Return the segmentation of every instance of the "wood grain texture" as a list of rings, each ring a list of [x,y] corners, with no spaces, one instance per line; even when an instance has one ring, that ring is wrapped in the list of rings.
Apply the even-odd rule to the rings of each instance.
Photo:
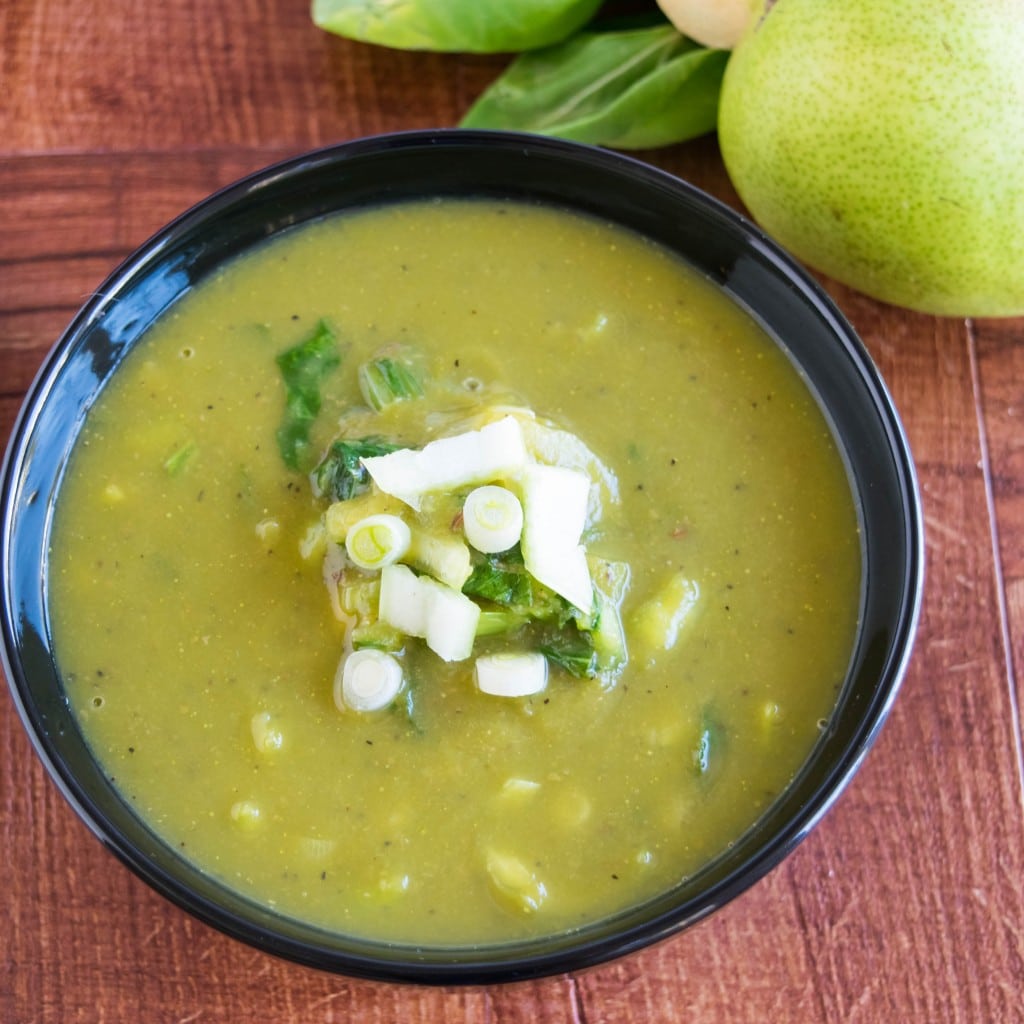
[[[754,888],[690,931],[623,960],[576,974],[507,986],[436,989],[352,981],[281,962],[226,938],[167,904],[118,863],[80,823],[35,758],[10,700],[0,698],[0,842],[7,868],[0,908],[0,1022],[91,1022],[507,1022],[603,1024],[660,1021],[796,1024],[1020,1021],[1024,973],[1024,810],[1019,709],[1024,652],[1024,320],[966,322],[931,318],[888,307],[824,281],[876,359],[900,410],[916,457],[927,523],[928,585],[917,650],[890,720],[851,786],[794,854]],[[39,365],[80,304],[130,250],[203,195],[261,166],[307,148],[378,131],[452,124],[502,64],[502,59],[395,53],[333,39],[312,27],[304,0],[177,0],[151,5],[122,0],[7,0],[0,7],[0,442],[5,440]],[[738,207],[712,138],[642,156]]]
[[[261,144],[301,148],[383,131],[453,124],[504,63],[504,59],[386,51],[333,37],[312,25],[305,0],[243,0],[232,4],[185,0],[156,3],[7,0],[0,11],[1,73],[7,98],[1,145],[10,152],[114,151],[140,149],[161,151]]]

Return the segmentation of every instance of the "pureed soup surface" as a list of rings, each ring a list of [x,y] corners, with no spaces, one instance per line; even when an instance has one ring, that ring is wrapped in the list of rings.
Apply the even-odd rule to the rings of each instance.
[[[300,919],[377,939],[433,943],[498,942],[571,929],[641,901],[700,869],[755,821],[798,771],[832,710],[850,656],[859,604],[861,563],[858,522],[843,462],[816,403],[784,354],[750,319],[671,255],[615,226],[528,204],[443,200],[346,213],[292,231],[224,268],[173,307],[127,358],[88,416],[54,512],[49,585],[55,647],[70,701],[97,756],[140,816],[181,853],[244,894]],[[628,568],[629,587],[615,596],[629,658],[624,667],[578,677],[551,661],[545,690],[525,698],[482,694],[473,680],[475,654],[522,644],[523,631],[482,638],[470,659],[446,662],[416,638],[404,642],[402,692],[385,711],[360,712],[335,706],[334,683],[347,635],[320,523],[330,499],[316,496],[308,474],[287,468],[279,442],[286,391],[276,357],[312,336],[321,322],[331,326],[342,361],[324,377],[310,444],[315,459],[347,424],[412,446],[511,411],[573,434],[599,462],[588,466],[602,507],[583,536],[589,558]],[[409,355],[425,393],[372,412],[360,391],[357,369],[382,351]]]

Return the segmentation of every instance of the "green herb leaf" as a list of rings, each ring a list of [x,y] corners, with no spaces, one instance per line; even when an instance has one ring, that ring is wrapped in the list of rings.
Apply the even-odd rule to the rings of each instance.
[[[194,442],[190,441],[183,445],[164,461],[163,467],[167,474],[173,477],[179,475],[184,469],[195,453],[197,448]]]
[[[334,441],[313,473],[313,482],[318,495],[327,497],[333,501],[347,500],[369,489],[370,478],[360,459],[389,454],[402,446],[375,436],[358,439]]]
[[[462,589],[463,593],[473,597],[478,597],[506,607],[525,608],[533,604],[533,580],[523,569],[507,569],[495,560],[491,559],[476,566]]]
[[[413,733],[420,735],[424,734],[424,728],[420,722],[413,687],[410,682],[405,691],[404,696],[390,705],[389,710],[407,722]]]
[[[334,333],[324,321],[320,321],[313,333],[304,341],[279,355],[276,360],[286,388],[286,408],[277,436],[280,453],[286,465],[293,469],[300,470],[308,455],[310,430],[321,408],[321,386],[324,379],[340,363],[341,358]]]
[[[525,570],[518,545],[508,551],[488,558],[474,567],[470,576],[463,585],[462,590],[467,596],[499,605],[525,620],[557,624],[559,628],[572,619],[573,612],[570,605],[552,590],[540,583]]]
[[[725,731],[721,724],[708,708],[702,712],[700,729],[695,746],[691,752],[692,764],[697,775],[705,781],[710,781],[720,767],[725,741]]]
[[[540,646],[540,651],[553,663],[563,668],[577,678],[593,678],[597,673],[597,654],[587,634],[567,631],[557,636],[547,643]]]
[[[392,48],[449,52],[518,52],[559,42],[587,23],[601,5],[602,0],[402,0],[312,0],[312,21],[321,28],[338,35]]]
[[[579,33],[559,45],[519,56],[470,108],[460,127],[530,131],[598,145],[627,149],[660,147],[689,139],[714,130],[721,82],[729,53],[701,47],[677,32],[670,24],[651,28]]]

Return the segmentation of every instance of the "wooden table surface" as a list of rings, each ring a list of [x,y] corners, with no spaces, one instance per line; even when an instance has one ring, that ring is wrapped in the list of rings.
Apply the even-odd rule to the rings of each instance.
[[[875,357],[905,421],[920,475],[927,528],[928,580],[917,648],[896,707],[859,775],[812,835],[766,879],[700,926],[624,960],[576,974],[507,986],[436,989],[353,981],[278,961],[218,934],[161,900],[108,854],[75,816],[37,762],[9,699],[0,703],[0,1022],[286,1022],[290,1021],[509,1022],[723,1021],[734,1022],[996,1022],[1024,1020],[1024,861],[1020,700],[1024,655],[1024,322],[938,319],[890,308],[825,281]],[[244,173],[314,146],[388,130],[452,125],[504,62],[499,58],[394,53],[326,36],[311,24],[305,0],[1,0],[0,13],[0,441],[6,442],[20,402],[46,352],[81,302],[122,257],[183,208]],[[643,156],[738,207],[712,137]]]

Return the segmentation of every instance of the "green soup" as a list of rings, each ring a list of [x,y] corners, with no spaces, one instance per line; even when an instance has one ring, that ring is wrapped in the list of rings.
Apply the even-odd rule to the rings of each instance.
[[[650,897],[700,870],[754,823],[800,769],[834,705],[852,649],[860,598],[859,524],[844,464],[816,401],[785,355],[750,318],[670,254],[616,227],[565,212],[526,204],[444,200],[346,213],[293,230],[227,266],[177,303],[127,357],[89,414],[57,500],[48,583],[55,648],[71,704],[98,759],[143,820],[193,863],[255,900],[324,927],[391,941],[462,944],[497,942],[573,929]],[[584,444],[601,508],[581,537],[590,563],[629,568],[614,602],[625,645],[612,671],[573,673],[552,655],[544,690],[516,698],[480,692],[473,672],[477,655],[538,645],[530,625],[479,636],[471,657],[445,661],[416,636],[401,639],[402,692],[381,711],[338,710],[333,681],[352,639],[323,530],[330,499],[317,494],[308,472],[337,436],[353,430],[411,448],[508,409]],[[316,382],[319,410],[288,396],[278,357],[313,336],[321,322],[333,332],[338,363]],[[359,370],[383,351],[409,358],[424,392],[378,410],[367,407]],[[283,459],[288,407],[309,440]],[[555,629],[584,640],[565,601]],[[459,540],[458,493],[451,534]]]

